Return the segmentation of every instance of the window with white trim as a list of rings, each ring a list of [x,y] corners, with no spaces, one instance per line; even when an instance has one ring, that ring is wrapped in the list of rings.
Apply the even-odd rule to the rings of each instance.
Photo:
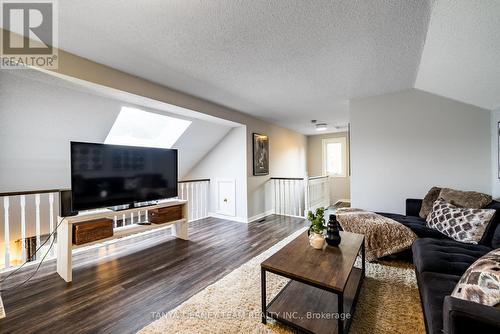
[[[334,177],[347,177],[347,162],[346,137],[339,137],[337,138],[330,138],[322,140],[323,152],[323,175],[328,175]]]

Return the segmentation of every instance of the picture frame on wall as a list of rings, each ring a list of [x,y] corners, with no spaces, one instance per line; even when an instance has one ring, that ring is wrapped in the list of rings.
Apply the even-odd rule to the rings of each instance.
[[[269,175],[269,140],[268,136],[263,134],[253,133],[253,176]]]

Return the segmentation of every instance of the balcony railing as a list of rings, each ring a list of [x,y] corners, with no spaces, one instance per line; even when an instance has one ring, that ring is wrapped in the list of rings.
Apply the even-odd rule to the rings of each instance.
[[[306,217],[308,210],[314,210],[319,207],[327,207],[330,205],[329,176],[318,176],[316,177],[295,178],[279,177],[273,177],[270,179],[272,191],[273,210],[275,214],[288,216],[301,217]]]
[[[196,180],[192,180],[180,181],[178,187],[178,194],[179,198],[188,201],[189,221],[193,221],[201,219],[208,217],[209,207],[210,179],[198,179]]]

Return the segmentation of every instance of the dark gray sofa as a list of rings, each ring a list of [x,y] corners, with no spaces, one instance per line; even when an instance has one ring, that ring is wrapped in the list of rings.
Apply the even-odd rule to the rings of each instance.
[[[475,245],[457,242],[434,230],[427,227],[425,220],[419,217],[419,211],[423,200],[409,198],[406,202],[406,215],[379,213],[399,222],[413,230],[419,238],[412,246],[413,258],[425,320],[427,334],[463,334],[476,333],[487,334],[500,333],[500,308],[491,307],[451,297],[452,292],[462,275],[473,262],[493,249],[500,248],[500,202],[493,201],[487,208],[498,210],[479,244]]]

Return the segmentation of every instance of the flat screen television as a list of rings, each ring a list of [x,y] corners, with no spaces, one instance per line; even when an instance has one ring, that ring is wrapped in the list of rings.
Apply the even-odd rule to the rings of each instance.
[[[178,152],[174,149],[166,149],[126,146],[76,142],[71,142],[71,171],[72,211],[78,211],[125,205],[132,205],[136,203],[152,201],[174,197],[178,195],[177,187],[178,177]]]

